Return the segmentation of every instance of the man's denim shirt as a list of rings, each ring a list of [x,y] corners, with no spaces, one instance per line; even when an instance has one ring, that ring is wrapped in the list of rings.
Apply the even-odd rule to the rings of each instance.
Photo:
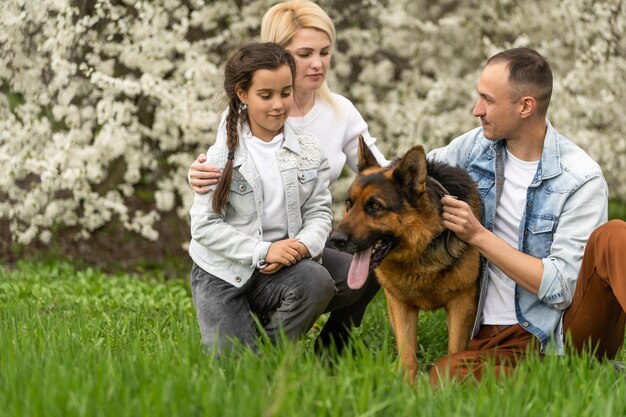
[[[541,351],[559,354],[563,353],[563,340],[562,317],[564,310],[571,304],[586,242],[594,229],[607,221],[608,189],[600,168],[583,150],[561,135],[548,123],[543,152],[535,176],[527,191],[526,204],[518,232],[519,250],[542,260],[544,269],[538,296],[518,285],[515,288],[515,308],[518,321],[522,327],[536,336],[541,341]],[[429,153],[429,158],[443,161],[466,170],[477,183],[483,202],[482,224],[492,232],[503,181],[503,158],[505,151],[505,140],[492,141],[485,138],[481,127],[459,137],[443,148],[436,149]],[[482,321],[482,312],[486,295],[488,275],[486,270],[487,262],[483,262],[478,312],[474,326],[475,335]]]

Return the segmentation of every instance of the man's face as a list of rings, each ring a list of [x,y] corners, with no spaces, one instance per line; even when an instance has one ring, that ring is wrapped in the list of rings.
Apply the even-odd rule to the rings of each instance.
[[[516,137],[520,128],[519,122],[522,120],[519,113],[521,109],[519,101],[514,103],[512,101],[512,90],[508,81],[508,70],[506,66],[506,62],[494,62],[486,66],[481,74],[477,89],[479,96],[472,111],[473,115],[480,118],[483,129],[483,133],[486,138],[491,140],[508,139],[512,139]]]

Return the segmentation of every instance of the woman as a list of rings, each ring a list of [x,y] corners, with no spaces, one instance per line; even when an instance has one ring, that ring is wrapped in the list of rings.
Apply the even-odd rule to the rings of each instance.
[[[269,9],[263,18],[261,28],[261,41],[275,42],[283,46],[294,55],[296,61],[295,98],[287,123],[295,129],[306,131],[319,139],[329,162],[331,184],[338,178],[345,164],[356,172],[358,156],[358,137],[362,135],[380,164],[388,163],[374,143],[375,139],[370,136],[365,121],[351,102],[343,96],[331,92],[325,82],[336,37],[334,25],[327,14],[316,4],[307,0],[295,0],[277,4]],[[359,326],[367,305],[379,289],[376,279],[372,275],[360,290],[354,291],[348,288],[346,282],[352,256],[326,247],[321,260],[336,282],[337,293],[326,309],[331,314],[319,337],[317,346],[328,346],[334,341],[337,351],[341,350],[348,337],[348,329],[353,326]],[[220,176],[220,169],[204,164],[206,157],[201,154],[192,165],[189,176],[192,187],[197,193],[206,193],[205,187],[215,184]]]

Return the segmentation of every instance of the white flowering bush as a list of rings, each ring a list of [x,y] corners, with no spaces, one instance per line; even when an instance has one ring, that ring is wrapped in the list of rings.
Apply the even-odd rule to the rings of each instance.
[[[19,244],[51,240],[60,230],[71,231],[71,238],[85,239],[114,220],[149,240],[158,239],[157,226],[167,212],[186,220],[193,195],[185,177],[191,161],[213,142],[221,105],[223,61],[235,47],[258,36],[261,16],[275,1],[215,0],[6,0],[0,3],[0,166],[0,220],[9,224],[12,239]],[[626,202],[626,76],[625,12],[622,0],[547,0],[543,2],[423,0],[319,0],[338,28],[338,42],[329,78],[330,88],[352,99],[367,121],[382,150],[391,158],[419,142],[429,149],[441,145],[476,125],[470,113],[475,97],[475,83],[486,59],[495,52],[513,46],[533,46],[550,59],[555,75],[555,89],[549,117],[558,130],[585,149],[602,165],[613,198]],[[333,188],[338,200],[350,176]]]

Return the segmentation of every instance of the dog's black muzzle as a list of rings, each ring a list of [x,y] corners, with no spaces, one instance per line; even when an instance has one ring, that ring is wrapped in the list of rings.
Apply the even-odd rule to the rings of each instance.
[[[353,254],[359,251],[359,248],[354,244],[351,236],[347,233],[338,229],[337,229],[332,232],[330,236],[330,240],[337,249],[341,251]]]

